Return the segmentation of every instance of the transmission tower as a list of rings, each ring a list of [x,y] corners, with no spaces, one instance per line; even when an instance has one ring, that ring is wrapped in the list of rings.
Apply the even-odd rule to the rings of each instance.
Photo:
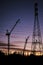
[[[41,53],[42,49],[42,40],[40,28],[38,16],[38,3],[35,3],[34,8],[34,13],[35,11],[34,17],[35,15],[34,22],[34,26],[33,30],[32,43],[31,49],[33,52],[34,55],[36,51],[40,51]]]

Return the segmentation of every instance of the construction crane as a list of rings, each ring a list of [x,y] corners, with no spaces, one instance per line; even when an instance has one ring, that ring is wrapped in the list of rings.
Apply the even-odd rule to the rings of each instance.
[[[20,20],[21,19],[18,19],[15,24],[10,31],[9,33],[8,29],[6,34],[8,37],[8,55],[9,55],[10,43],[10,36],[13,30],[16,26]]]
[[[24,54],[24,53],[26,46],[29,36],[26,38],[26,40],[24,45],[23,56]]]

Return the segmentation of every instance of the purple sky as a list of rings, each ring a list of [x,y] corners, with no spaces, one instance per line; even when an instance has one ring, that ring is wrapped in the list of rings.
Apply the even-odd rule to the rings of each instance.
[[[11,35],[14,35],[12,39],[11,37],[11,41],[9,41],[14,43],[16,41],[24,41],[25,42],[26,37],[29,36],[30,36],[28,41],[31,42],[32,40],[33,27],[34,21],[34,4],[35,0],[0,0],[0,41],[8,43],[5,41],[7,41],[7,37],[5,36],[7,28],[9,31],[10,31],[18,19],[20,18],[20,21],[12,32]],[[38,10],[39,14],[39,20],[41,32],[42,34],[41,33],[42,37],[42,41],[43,39],[43,0],[38,0],[38,6],[39,12]],[[19,44],[23,44],[25,43],[21,43]]]

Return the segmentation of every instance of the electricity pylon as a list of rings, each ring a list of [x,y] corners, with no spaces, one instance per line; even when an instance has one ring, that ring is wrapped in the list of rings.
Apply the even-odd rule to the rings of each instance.
[[[31,49],[33,52],[34,55],[36,50],[37,52],[39,50],[41,53],[42,49],[42,40],[40,28],[38,16],[38,3],[35,3],[34,7],[35,9],[34,10],[35,14],[33,15],[35,15],[34,22],[33,34],[32,39],[32,44]]]

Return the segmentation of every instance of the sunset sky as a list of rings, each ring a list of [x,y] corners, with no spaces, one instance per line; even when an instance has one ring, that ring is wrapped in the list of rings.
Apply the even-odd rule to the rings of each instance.
[[[23,45],[24,45],[25,40],[27,37],[28,35],[29,37],[28,42],[32,42],[32,35],[33,31],[34,19],[34,6],[35,0],[0,0],[0,42],[8,43],[7,42],[7,36],[5,35],[6,33],[7,28],[9,31],[10,31],[18,19],[20,18],[20,21],[14,29],[11,34],[10,41],[11,44],[18,44],[22,46]],[[38,4],[38,8],[39,18],[40,27],[42,38],[42,42],[43,40],[43,0],[37,0]],[[30,45],[31,45],[31,43],[27,43]],[[27,46],[28,46],[29,45],[27,45]]]

